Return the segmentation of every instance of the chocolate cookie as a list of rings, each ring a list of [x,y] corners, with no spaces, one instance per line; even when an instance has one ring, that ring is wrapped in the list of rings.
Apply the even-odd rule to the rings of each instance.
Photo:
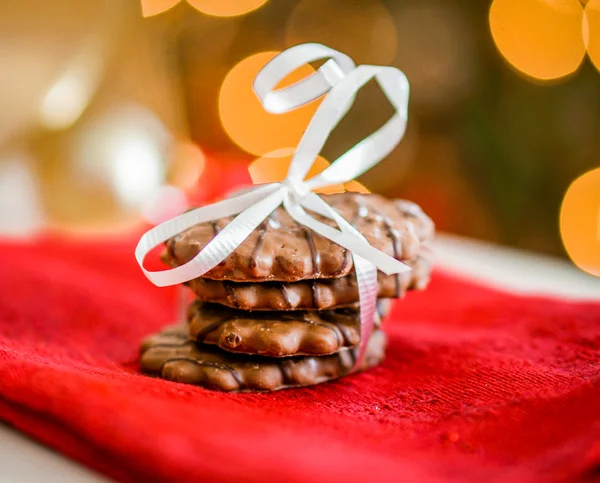
[[[199,278],[186,283],[202,301],[217,303],[245,310],[323,310],[352,304],[359,301],[357,281],[354,273],[340,278],[305,280],[294,282],[260,282],[262,283],[222,281]],[[388,275],[378,272],[378,298],[399,298],[409,289],[424,289],[429,281],[431,270],[430,257],[420,256],[415,259],[405,262],[413,268],[411,272],[395,275]]]
[[[308,386],[331,380],[350,373],[354,364],[358,349],[345,349],[336,354],[322,357],[306,356],[291,357],[281,359],[228,353],[219,349],[197,344],[187,339],[187,329],[183,326],[177,326],[166,330],[145,340],[141,347],[141,367],[143,371],[173,381],[198,385],[212,389],[227,391],[272,391],[290,387]],[[386,337],[382,331],[375,331],[368,343],[367,350],[359,371],[375,366],[383,360],[385,351]]]
[[[334,242],[315,233],[294,221],[281,206],[276,210],[231,254],[217,266],[205,274],[203,278],[246,282],[271,281],[285,281],[290,282],[307,279],[343,277],[353,272],[353,261],[349,251]],[[433,222],[414,203],[401,200],[389,200],[377,195],[369,195],[354,193],[323,195],[323,199],[333,207],[359,230],[374,247],[400,260],[408,260],[417,256],[421,242],[431,239],[434,232]],[[179,266],[191,260],[222,229],[231,221],[232,216],[211,222],[199,224],[168,240],[164,261],[171,266]],[[315,214],[316,218],[332,226],[333,222]]]
[[[228,308],[221,305],[211,304],[195,301],[188,308],[189,337],[200,343],[215,345],[226,351],[249,354],[256,354],[273,357],[283,357],[301,355],[325,355],[334,353],[345,348],[357,346],[360,341],[360,315],[358,307],[350,307],[332,310],[316,311],[266,312],[250,312]],[[381,320],[388,314],[391,304],[389,300],[383,299],[378,302],[375,324],[379,326]]]

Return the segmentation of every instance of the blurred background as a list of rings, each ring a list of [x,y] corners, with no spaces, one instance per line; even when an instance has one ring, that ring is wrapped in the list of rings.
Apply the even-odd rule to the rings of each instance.
[[[294,149],[319,101],[285,115],[265,114],[251,90],[252,78],[278,52],[297,43],[317,41],[350,54],[357,63],[392,64],[406,72],[412,87],[408,131],[397,151],[359,180],[370,191],[415,200],[435,219],[438,229],[559,256],[570,256],[583,270],[600,274],[600,0],[501,0],[474,2],[470,0],[82,0],[3,0],[0,4],[0,236],[27,237],[50,231],[70,236],[120,236],[179,213],[189,205],[209,201],[237,185],[250,182],[247,166],[258,158],[275,159],[283,148]],[[328,141],[322,157],[331,161],[382,124],[393,111],[375,85],[361,90],[355,106]],[[289,77],[290,83],[307,75],[315,67],[305,66]]]

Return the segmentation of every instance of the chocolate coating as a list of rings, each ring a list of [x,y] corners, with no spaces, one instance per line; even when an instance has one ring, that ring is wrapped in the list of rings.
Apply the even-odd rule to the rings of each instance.
[[[353,272],[353,262],[349,252],[332,241],[309,230],[295,221],[281,207],[276,210],[231,254],[217,266],[205,274],[203,278],[246,282],[253,281],[285,281],[290,282],[299,280],[343,277]],[[421,243],[433,237],[434,223],[413,203],[402,200],[389,200],[377,195],[367,195],[355,193],[340,194],[323,195],[323,199],[333,207],[360,231],[374,247],[400,260],[412,259],[418,254]],[[196,225],[167,241],[167,249],[163,258],[170,266],[179,266],[189,261],[213,239],[215,235],[231,221],[231,217]],[[334,227],[333,222],[315,214],[319,220]]]
[[[260,282],[262,283],[222,281],[198,278],[186,283],[201,300],[217,303],[244,310],[324,310],[353,304],[359,300],[357,283],[355,274],[350,274],[345,277],[326,279],[303,280],[295,282]],[[395,275],[388,275],[378,272],[378,298],[399,298],[408,290],[414,289],[421,290],[426,287],[430,279],[431,269],[430,255],[428,253],[406,262],[413,270],[407,273]]]
[[[235,392],[248,391],[273,391],[285,388],[307,386],[322,383],[351,373],[358,349],[345,349],[336,354],[322,357],[302,356],[281,359],[258,356],[250,356],[230,353],[211,347],[197,344],[187,339],[187,329],[183,326],[176,326],[150,337],[142,343],[140,362],[143,371],[172,381],[192,384],[212,389]],[[375,366],[383,360],[385,352],[386,338],[383,332],[375,331],[369,340],[365,357],[358,370],[362,370]]]
[[[189,337],[199,343],[215,345],[226,351],[249,354],[258,354],[273,357],[284,357],[300,355],[325,355],[335,353],[342,349],[358,345],[360,341],[360,315],[358,307],[350,307],[332,310],[316,311],[266,312],[250,312],[233,309],[220,305],[195,301],[188,308]],[[391,304],[389,300],[383,299],[378,302],[375,324],[379,327],[381,320],[388,314]]]

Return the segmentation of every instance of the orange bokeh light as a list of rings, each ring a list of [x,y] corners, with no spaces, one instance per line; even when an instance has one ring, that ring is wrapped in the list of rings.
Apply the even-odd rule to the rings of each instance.
[[[600,0],[591,0],[586,7],[585,13],[588,25],[588,42],[587,46],[588,50],[588,54],[593,63],[600,72]]]
[[[344,184],[344,187],[345,191],[361,193],[365,194],[369,194],[370,192],[366,187],[359,182],[354,180]]]
[[[259,156],[283,147],[298,145],[304,131],[308,125],[316,110],[320,101],[314,101],[293,111],[283,114],[271,114],[266,111],[253,91],[252,86],[255,76],[263,66],[280,52],[263,52],[249,57],[234,66],[223,81],[219,97],[219,109],[221,122],[229,137],[239,146],[246,151]],[[278,87],[288,86],[312,74],[315,70],[308,65],[304,65],[288,76]]]
[[[561,207],[560,218],[560,231],[564,246],[569,256],[577,266],[583,270],[596,276],[600,276],[600,167],[582,175],[571,184],[566,193]]]
[[[494,0],[491,7],[489,17],[492,36],[499,50],[508,62],[520,71],[532,77],[542,80],[556,79],[572,73],[578,68],[584,58],[586,49],[582,29],[584,15],[582,6],[578,0]]]
[[[147,17],[157,15],[168,10],[180,2],[180,0],[141,0],[142,16]]]
[[[205,14],[218,17],[229,17],[242,15],[248,13],[257,9],[264,5],[268,0],[187,0],[189,4],[199,11]],[[145,18],[159,14],[168,10],[180,2],[182,0],[141,0],[142,13]]]
[[[257,159],[251,163],[248,169],[253,182],[257,184],[283,181],[286,176],[295,150],[290,148],[288,149],[280,149],[267,154]],[[369,193],[368,189],[356,181],[351,181],[342,185],[333,185],[322,188],[316,191],[320,193],[338,193],[348,191],[363,193]],[[305,178],[308,179],[318,174],[331,164],[321,156],[318,156]]]
[[[384,5],[378,0],[303,0],[295,8],[289,19],[286,34],[286,42],[289,46],[307,42],[319,42],[350,55],[357,63],[388,64],[394,60],[397,47],[397,34],[394,20]]]
[[[248,13],[257,9],[265,4],[268,0],[188,0],[188,3],[201,12],[211,16],[224,17],[228,17],[242,15]]]

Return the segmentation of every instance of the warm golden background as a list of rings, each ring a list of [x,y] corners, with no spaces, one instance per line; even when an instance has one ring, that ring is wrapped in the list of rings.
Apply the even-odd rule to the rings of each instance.
[[[439,229],[561,256],[568,254],[583,268],[600,275],[600,170],[600,137],[600,0],[500,0],[476,2],[469,0],[165,0],[8,0],[0,3],[0,235],[26,236],[51,230],[74,235],[121,234],[175,214],[191,203],[209,200],[227,188],[249,180],[245,167],[253,160],[283,148],[294,149],[317,103],[285,115],[266,115],[250,89],[253,76],[275,53],[300,42],[319,41],[349,54],[359,63],[393,64],[405,71],[412,85],[409,127],[404,141],[391,156],[359,180],[372,191],[413,199],[435,218]],[[382,123],[392,111],[379,91],[372,85],[359,94],[356,106],[329,140],[322,157],[332,160]],[[307,65],[289,83],[311,73]]]

